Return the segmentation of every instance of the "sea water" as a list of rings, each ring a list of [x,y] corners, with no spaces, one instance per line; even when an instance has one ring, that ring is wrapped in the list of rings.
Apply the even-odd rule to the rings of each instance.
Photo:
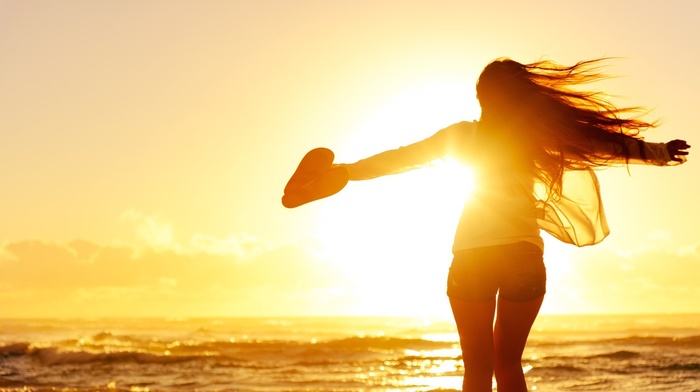
[[[93,391],[447,391],[460,389],[463,369],[457,334],[452,320],[413,318],[214,318],[194,319],[0,320],[0,391],[51,391],[56,390]],[[555,316],[541,315],[533,328],[523,359],[529,389],[539,391],[700,391],[700,315],[588,316]]]

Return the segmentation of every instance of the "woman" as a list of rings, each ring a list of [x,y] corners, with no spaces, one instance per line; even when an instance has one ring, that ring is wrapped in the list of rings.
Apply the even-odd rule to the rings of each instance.
[[[509,59],[497,59],[486,66],[479,78],[476,89],[482,112],[479,122],[462,122],[452,125],[417,143],[379,154],[352,164],[337,165],[348,169],[350,180],[363,180],[413,169],[443,156],[452,156],[466,163],[475,171],[477,187],[465,205],[454,240],[452,264],[449,271],[447,291],[459,334],[465,369],[463,391],[491,391],[494,373],[499,391],[527,391],[521,364],[521,357],[532,325],[539,311],[545,292],[546,273],[542,258],[544,245],[539,230],[544,229],[563,241],[582,246],[599,242],[609,233],[600,201],[597,179],[591,168],[619,163],[639,163],[666,165],[683,162],[690,146],[683,140],[674,140],[667,143],[646,143],[638,136],[639,132],[656,125],[634,117],[637,108],[617,108],[596,93],[582,92],[573,88],[602,77],[596,70],[601,60],[581,62],[571,66],[562,66],[549,61],[525,65]]]

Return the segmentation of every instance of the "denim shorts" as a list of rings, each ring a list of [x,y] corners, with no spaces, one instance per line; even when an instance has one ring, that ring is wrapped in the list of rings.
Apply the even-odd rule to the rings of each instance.
[[[498,292],[499,297],[511,301],[522,302],[537,298],[545,294],[546,288],[546,271],[543,260],[542,250],[537,246],[528,242],[517,242],[519,243],[470,249],[455,253],[448,277],[447,295],[451,298],[474,302],[493,300]]]

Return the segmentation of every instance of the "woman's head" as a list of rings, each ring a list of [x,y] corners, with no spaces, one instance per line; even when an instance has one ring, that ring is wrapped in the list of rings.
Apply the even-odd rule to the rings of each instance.
[[[526,66],[513,60],[503,58],[495,60],[487,65],[482,72],[478,80],[476,88],[477,94],[482,110],[482,116],[489,117],[493,114],[503,113],[512,116],[521,110],[530,97],[536,94],[537,86],[530,81]]]
[[[599,72],[605,58],[579,62],[571,66],[565,66],[549,61],[541,61],[529,64],[523,64],[507,58],[499,58],[488,64],[481,73],[476,86],[477,94],[482,110],[482,120],[489,123],[527,129],[532,137],[542,136],[549,140],[556,140],[566,145],[567,138],[577,142],[583,138],[594,139],[607,138],[610,134],[635,136],[642,130],[654,126],[654,122],[646,122],[638,117],[643,108],[635,107],[619,108],[610,102],[604,94],[594,91],[584,91],[583,85],[605,79],[606,75]]]

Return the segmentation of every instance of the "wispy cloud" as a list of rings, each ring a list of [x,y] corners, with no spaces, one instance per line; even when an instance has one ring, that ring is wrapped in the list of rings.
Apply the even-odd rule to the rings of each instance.
[[[253,247],[254,251],[243,251],[230,244],[221,249],[215,240],[209,239],[196,249],[203,251],[184,252],[178,247],[140,248],[122,245],[103,245],[83,240],[67,242],[27,241],[6,242],[0,248],[0,305],[4,316],[38,316],[77,315],[88,316],[92,314],[109,315],[149,314],[154,315],[184,315],[220,313],[234,315],[255,313],[262,314],[298,310],[299,304],[290,307],[289,298],[311,291],[330,289],[340,281],[336,271],[301,247],[292,245],[263,251]]]
[[[438,266],[420,266],[426,274],[418,276],[408,265],[400,273],[387,265],[334,263],[318,244],[300,243],[274,247],[247,233],[232,234],[222,238],[201,233],[180,240],[172,225],[158,218],[130,211],[122,219],[132,224],[138,240],[131,244],[118,243],[104,244],[86,240],[60,241],[19,240],[0,243],[0,307],[3,317],[144,316],[341,314],[346,311],[357,313],[391,311],[403,306],[416,312],[420,300],[429,301],[420,309],[427,309],[446,304],[442,286],[429,284],[428,277]],[[550,272],[545,311],[592,312],[699,312],[700,294],[697,278],[700,274],[700,245],[672,246],[673,240],[664,232],[655,232],[634,250],[621,250],[603,246],[578,249],[567,260],[547,259]],[[554,268],[551,263],[566,262],[566,268]],[[397,281],[399,274],[406,278]]]
[[[134,210],[126,210],[119,219],[135,226],[134,231],[139,241],[139,246],[158,251],[170,251],[180,254],[197,254],[201,253],[224,256],[233,256],[240,260],[258,256],[271,248],[266,244],[255,236],[245,233],[232,234],[223,238],[219,238],[202,233],[196,233],[187,240],[178,240],[175,235],[173,225],[153,216],[149,216]]]
[[[122,214],[121,219],[127,222],[134,224],[136,233],[139,239],[143,241],[146,245],[154,249],[159,250],[171,249],[178,246],[174,240],[172,225],[160,221],[154,217],[148,216],[134,210],[128,210]]]
[[[700,245],[687,246],[677,250],[654,245],[653,241],[641,248],[631,251],[622,251],[599,247],[582,249],[574,253],[571,272],[560,277],[561,281],[551,283],[555,290],[549,290],[548,295],[553,296],[552,300],[557,300],[556,296],[568,297],[569,306],[558,305],[574,312],[626,312],[637,313],[660,312],[700,312],[700,286],[697,278],[700,274]],[[655,235],[651,240],[668,241],[667,235]]]

